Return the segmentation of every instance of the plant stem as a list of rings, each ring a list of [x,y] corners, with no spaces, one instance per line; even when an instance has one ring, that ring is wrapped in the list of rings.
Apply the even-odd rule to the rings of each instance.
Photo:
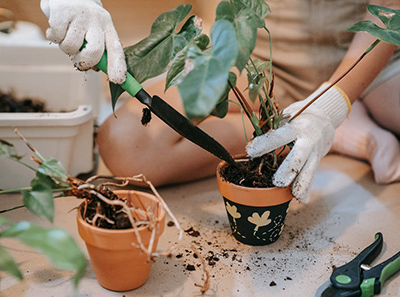
[[[270,32],[264,24],[264,28],[268,34],[269,38],[269,42],[270,58],[269,57],[270,64],[270,81],[271,83],[273,74],[272,65],[272,38]]]
[[[16,193],[24,191],[31,191],[32,189],[32,187],[26,187],[22,188],[14,189],[0,191],[0,194],[12,193]],[[67,188],[52,189],[49,191],[54,192],[60,192],[64,191],[73,190],[73,188],[69,187]]]
[[[290,122],[296,118],[299,115],[314,102],[319,98],[333,86],[346,76],[349,72],[353,70],[353,69],[370,51],[381,41],[378,39],[373,42],[373,43],[357,60],[350,68],[333,82],[325,89],[314,98],[310,101],[292,117],[289,121]]]
[[[1,209],[0,214],[3,213],[9,212],[15,210],[25,207],[27,206],[24,204],[22,205],[18,206],[8,209],[2,210]],[[55,197],[54,198],[54,199],[63,197],[65,196],[57,196]]]
[[[261,129],[259,125],[258,124],[258,120],[257,116],[252,110],[248,103],[237,87],[232,85],[230,81],[228,81],[229,84],[239,102],[243,108],[252,125],[255,130],[256,135],[259,136],[263,134]]]

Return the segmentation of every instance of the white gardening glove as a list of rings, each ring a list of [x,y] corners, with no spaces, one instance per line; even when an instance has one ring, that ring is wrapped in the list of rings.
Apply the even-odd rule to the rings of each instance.
[[[126,64],[123,49],[112,21],[110,14],[104,9],[100,0],[41,0],[41,9],[49,20],[49,28],[46,33],[47,39],[59,45],[60,49],[70,56],[71,56],[75,66],[80,70],[84,71],[92,69],[100,60],[106,48],[108,57],[108,76],[110,81],[121,85],[126,80]],[[81,52],[80,50],[85,39],[87,43],[85,47]]]
[[[349,112],[351,105],[347,95],[337,87],[332,87],[290,123],[286,122],[280,127],[254,139],[247,145],[246,150],[249,156],[254,157],[259,157],[280,147],[293,141],[295,141],[293,148],[279,168],[273,177],[273,184],[278,187],[286,187],[292,183],[292,195],[304,204],[309,201],[311,185],[312,185],[317,168],[322,157],[326,155],[333,143],[335,128],[343,122]],[[330,84],[325,83],[312,94],[304,100],[292,104],[285,109],[283,113],[292,116],[298,112],[303,106],[317,95]]]

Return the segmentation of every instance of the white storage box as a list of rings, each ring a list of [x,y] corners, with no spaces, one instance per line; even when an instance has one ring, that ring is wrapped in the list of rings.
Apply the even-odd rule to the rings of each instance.
[[[102,81],[101,74],[92,71],[85,73],[75,70],[69,58],[55,45],[50,45],[48,41],[26,38],[26,42],[20,39],[8,39],[0,37],[0,91],[5,92],[13,92],[17,98],[27,97],[37,99],[46,103],[46,113],[0,113],[0,138],[5,140],[15,145],[19,154],[24,155],[23,161],[35,166],[29,157],[32,153],[13,131],[16,127],[44,157],[52,157],[62,162],[67,172],[73,176],[91,171],[94,165],[93,146],[94,125],[98,114],[98,107],[102,94]],[[0,188],[5,189],[28,186],[30,181],[34,176],[34,172],[19,164],[0,157]],[[33,25],[19,22],[22,28],[27,27],[31,29]]]

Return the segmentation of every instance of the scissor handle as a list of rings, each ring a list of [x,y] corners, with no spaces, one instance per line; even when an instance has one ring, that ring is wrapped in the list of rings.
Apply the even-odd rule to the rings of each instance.
[[[364,279],[360,287],[362,292],[362,296],[372,296],[380,293],[383,285],[387,278],[388,278],[400,270],[400,252],[399,252],[387,260],[374,267],[367,271],[364,271]]]
[[[359,289],[360,286],[363,279],[363,271],[360,264],[370,264],[378,255],[381,252],[383,244],[383,234],[379,232],[375,234],[375,241],[361,252],[351,261],[346,264],[335,269],[332,274],[330,279],[333,286],[340,289],[353,290]]]

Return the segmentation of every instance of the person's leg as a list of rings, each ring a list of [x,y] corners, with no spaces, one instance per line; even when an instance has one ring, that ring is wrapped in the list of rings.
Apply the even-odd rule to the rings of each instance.
[[[350,114],[343,124],[336,129],[335,140],[331,151],[340,153],[368,161],[373,170],[376,183],[385,184],[400,181],[400,144],[394,133],[399,135],[400,123],[400,118],[399,97],[400,91],[399,87],[400,77],[400,73],[385,82],[370,92],[361,100],[354,103]],[[386,130],[393,129],[393,131]]]
[[[400,138],[400,72],[394,76],[386,81],[382,84],[374,89],[365,96],[362,100],[364,104],[369,112],[372,118],[381,126],[385,129],[392,132]]]
[[[98,133],[98,141],[101,157],[108,168],[115,176],[132,176],[138,174],[143,174],[155,185],[161,185],[189,181],[209,176],[215,174],[216,166],[220,160],[206,151],[189,141],[183,138],[155,116],[153,115],[150,123],[145,127],[141,125],[142,110],[145,106],[139,103],[136,99],[132,99],[119,108],[116,113],[117,118],[110,116],[100,127]],[[245,152],[246,142],[240,113],[233,113],[221,120],[211,116],[198,126],[219,142],[233,155]],[[159,87],[151,88],[151,94],[158,94],[165,99],[169,98],[168,102],[181,112],[183,109],[176,89],[169,90],[167,95],[163,96],[163,86],[160,82]]]

